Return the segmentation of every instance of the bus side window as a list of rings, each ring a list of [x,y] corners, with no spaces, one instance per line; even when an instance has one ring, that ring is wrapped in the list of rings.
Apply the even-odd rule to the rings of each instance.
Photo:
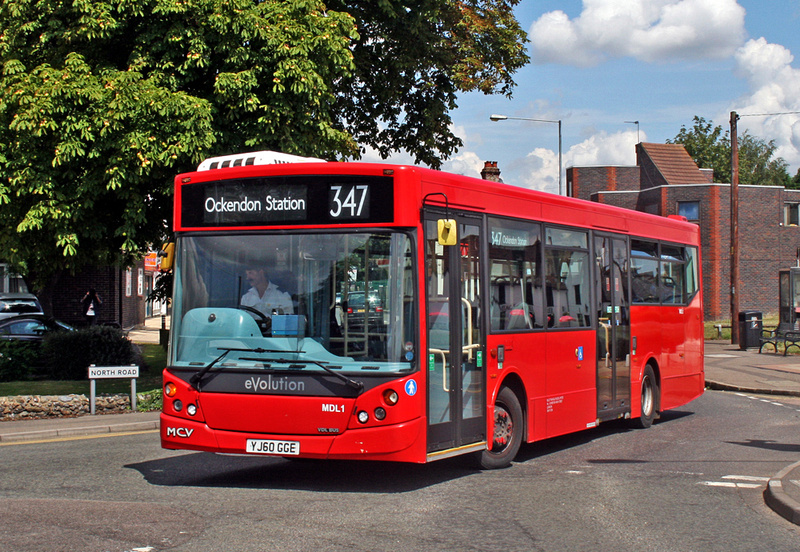
[[[495,218],[489,218],[491,237],[489,251],[491,261],[490,280],[490,295],[489,302],[491,331],[509,330],[520,331],[542,328],[544,319],[544,301],[540,270],[541,248],[540,225],[533,223]]]
[[[547,248],[546,253],[546,292],[548,311],[548,327],[561,328],[586,327],[590,325],[591,319],[589,312],[589,289],[590,273],[588,251],[579,251],[556,248]]]

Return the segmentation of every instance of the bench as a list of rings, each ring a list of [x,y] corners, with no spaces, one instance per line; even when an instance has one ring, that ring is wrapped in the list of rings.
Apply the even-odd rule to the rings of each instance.
[[[778,344],[782,343],[784,347],[783,354],[785,357],[791,347],[797,347],[800,352],[800,331],[796,330],[782,330],[779,328],[772,329],[762,329],[760,340],[759,354],[766,345],[771,345],[776,353],[778,353]]]

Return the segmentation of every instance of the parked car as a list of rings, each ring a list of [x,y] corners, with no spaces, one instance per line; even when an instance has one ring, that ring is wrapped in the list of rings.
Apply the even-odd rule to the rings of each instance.
[[[51,332],[58,331],[72,331],[76,330],[72,326],[49,317],[39,314],[24,314],[14,316],[0,320],[0,339],[5,340],[12,340],[36,343],[41,343],[45,335]]]
[[[38,314],[43,315],[42,307],[35,295],[28,293],[0,293],[0,320],[22,314]]]
[[[348,327],[350,331],[363,331],[365,320],[368,321],[370,331],[375,331],[383,326],[383,307],[381,303],[380,298],[377,294],[370,294],[368,311],[365,300],[365,293],[362,291],[355,291],[348,294],[345,306],[345,312],[347,316]]]

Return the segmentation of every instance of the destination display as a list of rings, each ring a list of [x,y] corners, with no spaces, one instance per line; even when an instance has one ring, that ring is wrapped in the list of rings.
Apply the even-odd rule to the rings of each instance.
[[[250,226],[302,224],[365,223],[391,222],[393,213],[393,182],[391,177],[345,176],[297,177],[293,176],[228,180],[184,185],[181,189],[181,214],[183,227]]]

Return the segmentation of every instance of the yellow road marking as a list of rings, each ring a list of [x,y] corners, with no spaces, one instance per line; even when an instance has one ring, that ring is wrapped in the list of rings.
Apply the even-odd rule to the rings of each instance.
[[[69,436],[37,440],[21,440],[9,442],[0,442],[0,447],[5,446],[37,444],[72,441],[103,438],[131,435],[137,435],[153,433],[159,433],[159,429],[150,430],[129,432],[107,433],[96,434],[80,436]]]

